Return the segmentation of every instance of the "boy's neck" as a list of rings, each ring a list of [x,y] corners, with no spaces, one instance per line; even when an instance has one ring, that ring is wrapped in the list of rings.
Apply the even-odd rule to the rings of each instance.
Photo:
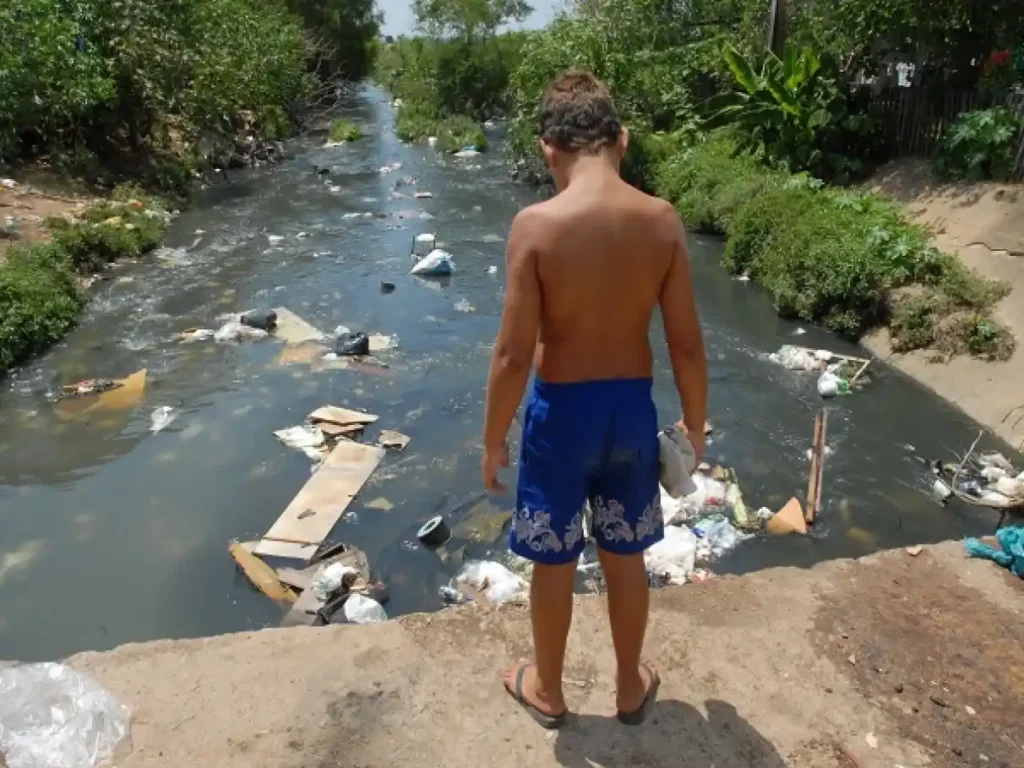
[[[595,154],[578,154],[566,168],[563,183],[558,191],[563,191],[573,185],[582,186],[581,182],[585,180],[590,187],[599,180],[620,177],[618,159],[607,149]]]

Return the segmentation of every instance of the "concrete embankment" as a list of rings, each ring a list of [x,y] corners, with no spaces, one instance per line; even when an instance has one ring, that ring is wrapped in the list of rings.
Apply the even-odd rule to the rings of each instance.
[[[646,725],[631,730],[612,719],[614,662],[601,596],[578,597],[565,673],[567,698],[576,717],[560,733],[543,732],[505,696],[498,677],[503,665],[528,653],[529,615],[524,607],[484,608],[477,606],[361,627],[273,630],[188,641],[164,641],[75,656],[69,663],[95,676],[133,709],[133,752],[116,763],[120,768],[174,766],[391,767],[398,766],[646,766],[808,768],[913,768],[973,765],[1010,767],[1024,765],[1024,595],[1021,582],[991,562],[966,559],[958,542],[925,548],[917,557],[899,549],[858,561],[832,561],[809,570],[777,569],[654,593],[647,651],[661,666],[665,680],[656,709]]]

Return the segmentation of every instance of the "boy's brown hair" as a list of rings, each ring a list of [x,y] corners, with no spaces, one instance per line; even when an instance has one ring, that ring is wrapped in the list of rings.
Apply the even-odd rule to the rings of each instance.
[[[622,125],[610,92],[606,85],[589,72],[581,70],[566,71],[554,78],[545,91],[541,104],[540,135],[545,142],[563,151],[593,154],[605,147],[616,145],[622,132]]]

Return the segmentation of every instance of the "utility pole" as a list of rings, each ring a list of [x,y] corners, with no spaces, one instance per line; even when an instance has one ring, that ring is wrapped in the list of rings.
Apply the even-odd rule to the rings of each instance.
[[[768,47],[779,58],[783,58],[788,31],[786,21],[788,0],[771,0],[768,30]]]

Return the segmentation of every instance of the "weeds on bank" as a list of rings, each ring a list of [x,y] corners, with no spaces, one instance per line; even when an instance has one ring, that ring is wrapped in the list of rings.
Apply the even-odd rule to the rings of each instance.
[[[0,269],[0,374],[47,348],[65,335],[77,322],[84,301],[75,277],[92,273],[121,258],[135,258],[155,248],[164,236],[170,217],[158,201],[145,195],[134,185],[116,189],[113,198],[90,207],[75,221],[58,218],[47,219],[46,226],[52,238],[50,242],[18,244],[8,249]]]
[[[1007,359],[1014,350],[1013,336],[990,316],[991,307],[1008,293],[1007,284],[982,278],[953,256],[936,249],[923,229],[906,221],[900,207],[874,195],[829,187],[812,178],[771,169],[753,155],[737,153],[727,135],[718,135],[663,162],[654,174],[657,192],[674,203],[687,225],[696,231],[729,235],[723,264],[733,272],[746,274],[765,288],[780,314],[812,322],[853,340],[875,325],[888,324],[896,351],[932,348],[945,357],[966,353],[989,359]]]

